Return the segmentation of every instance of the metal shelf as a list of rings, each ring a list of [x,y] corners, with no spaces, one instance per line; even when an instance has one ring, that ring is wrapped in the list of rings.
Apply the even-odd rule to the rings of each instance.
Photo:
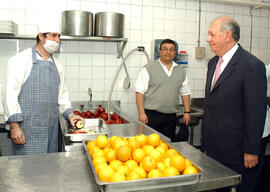
[[[60,38],[61,40],[72,41],[91,41],[110,42],[117,42],[117,47],[118,45],[117,52],[117,58],[120,58],[127,43],[128,38],[121,38],[107,37],[103,37],[91,36],[87,37],[79,36],[61,36]],[[18,39],[31,40],[35,40],[36,38],[36,36],[28,35],[22,35],[4,34],[0,34],[0,39]]]
[[[207,2],[218,3],[227,4],[236,5],[249,6],[255,8],[270,8],[270,3],[261,1],[247,0],[199,0],[197,1]]]

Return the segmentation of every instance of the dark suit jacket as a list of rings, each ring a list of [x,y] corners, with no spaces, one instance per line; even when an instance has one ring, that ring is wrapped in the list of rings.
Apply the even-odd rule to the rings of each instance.
[[[208,64],[207,80],[205,90],[205,97],[204,116],[202,128],[203,132],[203,148],[206,152],[206,154],[220,162],[228,164],[243,164],[243,152],[251,154],[260,154],[260,143],[264,126],[266,111],[266,95],[267,85],[265,65],[257,58],[245,50],[239,45],[239,47],[218,79],[212,91],[210,91],[212,82],[212,78],[215,70],[218,59],[217,55],[211,59]]]

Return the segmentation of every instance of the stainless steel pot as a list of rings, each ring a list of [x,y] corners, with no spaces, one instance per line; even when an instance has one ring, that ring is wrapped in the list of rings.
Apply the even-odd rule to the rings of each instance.
[[[125,18],[123,14],[114,12],[100,12],[95,14],[95,36],[112,37],[123,37],[124,33],[124,26]]]
[[[63,35],[78,36],[92,36],[93,34],[93,15],[91,12],[75,10],[70,10],[68,11],[63,11],[62,14],[62,33]]]

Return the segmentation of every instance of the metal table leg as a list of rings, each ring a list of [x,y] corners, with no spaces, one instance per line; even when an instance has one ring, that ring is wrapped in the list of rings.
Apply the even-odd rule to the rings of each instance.
[[[230,190],[230,192],[236,192],[236,186],[232,186]]]
[[[190,126],[191,131],[190,134],[190,144],[193,146],[194,130],[194,126],[193,122]]]

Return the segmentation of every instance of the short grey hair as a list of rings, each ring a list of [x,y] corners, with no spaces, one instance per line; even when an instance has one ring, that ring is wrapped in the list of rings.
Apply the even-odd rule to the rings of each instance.
[[[232,32],[232,36],[235,41],[238,42],[240,38],[240,27],[238,23],[233,19],[224,19],[221,26],[221,31],[224,32],[228,30],[230,30]]]

